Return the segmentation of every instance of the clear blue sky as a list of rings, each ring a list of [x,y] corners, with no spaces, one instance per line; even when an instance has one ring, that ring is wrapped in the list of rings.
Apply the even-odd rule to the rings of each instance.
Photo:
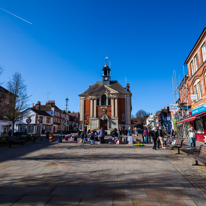
[[[155,112],[173,102],[172,81],[173,69],[183,78],[183,73],[182,69],[184,61],[191,50],[206,24],[205,12],[206,0],[173,0],[169,1],[163,0],[137,0],[133,1],[129,0],[92,1],[88,0],[52,0],[0,0],[0,7],[32,23],[30,24],[0,9],[0,65],[4,70],[3,76],[4,87],[11,76],[17,71],[21,73],[28,87],[28,93],[32,96],[29,101],[30,106],[38,101],[45,103],[47,99],[47,92],[51,92],[48,99],[55,100],[58,108],[65,109],[65,98],[69,97],[69,110],[74,111],[79,111],[80,104],[78,94],[84,92],[89,86],[102,79],[102,69],[105,63],[105,55],[111,63],[111,73],[112,79],[125,86],[125,75],[133,93],[132,99],[133,115],[141,108],[149,112]]]

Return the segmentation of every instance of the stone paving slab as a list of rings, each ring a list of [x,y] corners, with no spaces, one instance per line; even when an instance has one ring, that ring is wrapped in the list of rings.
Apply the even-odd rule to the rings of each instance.
[[[192,205],[206,205],[205,173],[201,166],[195,167],[191,165],[192,160],[184,152],[180,155],[176,155],[176,151],[165,150],[161,149],[156,151],[152,150],[152,145],[149,144],[144,147],[134,147],[130,145],[90,145],[80,146],[74,143],[64,143],[58,144],[57,142],[49,143],[45,141],[34,144],[27,144],[22,146],[11,148],[0,148],[0,205],[105,205],[150,205],[154,206],[158,205]]]

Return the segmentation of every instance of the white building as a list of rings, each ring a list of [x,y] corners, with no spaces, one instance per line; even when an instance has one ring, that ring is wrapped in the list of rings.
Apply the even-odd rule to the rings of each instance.
[[[156,114],[154,113],[155,114],[150,114],[148,118],[146,120],[146,125],[149,126],[154,127],[155,125],[155,120],[156,122],[155,118]]]
[[[15,132],[23,132],[27,131],[28,134],[39,134],[43,130],[46,132],[52,132],[53,130],[53,118],[49,113],[45,111],[41,111],[33,108],[28,108],[28,109],[24,111],[20,117],[20,119],[19,121],[15,123]]]

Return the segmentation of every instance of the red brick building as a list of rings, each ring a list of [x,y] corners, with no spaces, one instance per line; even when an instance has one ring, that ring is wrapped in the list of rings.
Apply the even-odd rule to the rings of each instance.
[[[206,133],[206,27],[204,29],[191,51],[188,56],[184,64],[187,65],[188,71],[188,76],[184,77],[185,87],[183,87],[183,81],[179,87],[180,95],[180,104],[185,104],[189,106],[190,117],[186,118],[179,122],[181,124],[188,122],[193,125],[196,130],[197,130],[196,139],[202,142]]]
[[[85,92],[79,94],[80,98],[80,125],[82,128],[87,125],[87,129],[98,129],[102,126],[105,130],[109,130],[111,128],[118,128],[122,126],[128,127],[131,126],[131,98],[132,94],[128,83],[126,88],[122,87],[117,81],[111,81],[110,73],[110,69],[107,64],[103,68],[102,82],[97,82],[93,85],[88,88]]]

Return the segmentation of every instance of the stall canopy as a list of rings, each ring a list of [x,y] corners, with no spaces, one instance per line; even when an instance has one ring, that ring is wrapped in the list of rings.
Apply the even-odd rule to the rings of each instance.
[[[193,115],[185,119],[180,121],[179,124],[181,124],[185,122],[194,121],[196,118],[197,117],[201,115],[206,114],[206,111],[195,115]]]

